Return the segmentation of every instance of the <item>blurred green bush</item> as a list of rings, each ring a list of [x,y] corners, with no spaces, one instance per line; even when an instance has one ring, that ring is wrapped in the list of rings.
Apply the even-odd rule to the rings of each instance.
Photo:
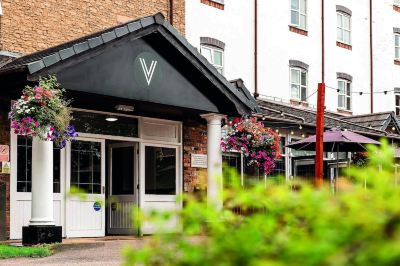
[[[230,180],[223,180],[227,184],[224,193],[224,211],[219,211],[211,207],[203,200],[185,197],[185,207],[177,213],[154,213],[142,218],[160,223],[174,215],[178,215],[181,223],[176,234],[164,234],[161,225],[160,233],[148,238],[143,247],[136,249],[128,247],[124,249],[125,265],[197,265],[206,266],[211,265],[279,265],[400,265],[400,191],[395,185],[393,165],[394,151],[386,142],[382,142],[381,148],[369,147],[370,156],[367,167],[350,169],[348,174],[352,177],[351,183],[343,188],[340,193],[333,196],[328,186],[318,190],[310,185],[301,183],[296,184],[296,191],[289,185],[274,184],[274,179],[267,184],[256,185],[247,189],[242,189],[235,172],[231,171]],[[245,215],[234,214],[231,210],[239,207]]]

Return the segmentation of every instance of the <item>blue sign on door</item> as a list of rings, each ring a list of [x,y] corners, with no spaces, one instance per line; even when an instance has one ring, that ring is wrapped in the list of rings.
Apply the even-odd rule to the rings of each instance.
[[[95,202],[93,205],[93,209],[96,211],[100,211],[101,209],[101,203],[99,202]]]

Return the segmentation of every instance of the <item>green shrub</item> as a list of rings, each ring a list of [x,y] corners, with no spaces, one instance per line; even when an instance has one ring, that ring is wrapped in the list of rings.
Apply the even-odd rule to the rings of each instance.
[[[264,184],[245,189],[241,188],[237,178],[231,173],[232,178],[224,191],[224,211],[219,211],[209,206],[203,201],[189,198],[185,198],[185,207],[176,214],[166,213],[151,214],[151,219],[166,219],[172,215],[179,215],[183,230],[175,234],[163,234],[160,227],[160,233],[150,238],[143,247],[136,249],[127,247],[124,251],[125,265],[248,265],[400,265],[400,190],[394,186],[393,163],[393,149],[384,141],[380,149],[371,147],[369,164],[364,168],[350,169],[349,173],[353,182],[339,193],[333,196],[328,186],[318,190],[308,184],[298,183],[294,192],[286,185],[268,183],[266,188]],[[230,210],[239,206],[247,214],[243,216],[233,214]]]

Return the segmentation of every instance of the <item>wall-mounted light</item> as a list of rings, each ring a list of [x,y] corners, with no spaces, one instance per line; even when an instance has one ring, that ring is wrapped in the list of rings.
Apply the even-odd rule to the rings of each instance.
[[[118,120],[118,118],[114,116],[109,116],[104,119],[109,122],[114,122]]]

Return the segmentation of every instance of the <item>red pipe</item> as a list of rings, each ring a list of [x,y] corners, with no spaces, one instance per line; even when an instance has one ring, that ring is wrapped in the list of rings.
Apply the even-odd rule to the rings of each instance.
[[[256,0],[254,2],[254,96],[255,98],[259,97],[258,88],[258,10],[257,12],[258,5],[258,1]]]
[[[325,83],[325,32],[324,28],[325,24],[325,15],[324,0],[321,0],[321,51],[322,55],[321,60],[322,58],[321,65],[321,82],[324,83]]]
[[[323,156],[324,150],[323,143],[324,121],[324,115],[325,87],[325,83],[319,83],[318,86],[317,110],[316,127],[316,145],[315,168],[315,185],[320,188],[323,184]]]
[[[316,145],[315,168],[315,185],[320,188],[323,184],[323,155],[324,151],[323,142],[324,122],[325,100],[325,40],[324,22],[325,24],[324,0],[321,0],[321,57],[321,78],[322,82],[318,84],[317,101],[316,129]]]
[[[173,0],[169,0],[169,20],[171,25],[173,25],[173,21],[174,17],[173,13],[174,5]]]
[[[370,112],[373,113],[374,109],[373,110],[374,84],[374,71],[373,52],[373,8],[373,4],[372,0],[370,0],[370,4],[369,8],[370,14],[370,57]]]

